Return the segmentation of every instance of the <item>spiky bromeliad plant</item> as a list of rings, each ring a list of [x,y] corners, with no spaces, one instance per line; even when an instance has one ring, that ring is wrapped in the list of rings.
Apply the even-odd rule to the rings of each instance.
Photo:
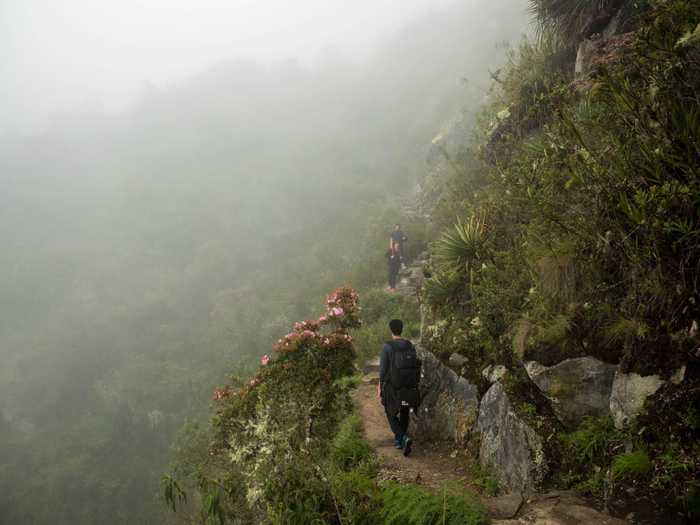
[[[436,263],[441,269],[469,273],[473,266],[482,256],[486,239],[486,228],[485,221],[477,215],[472,215],[467,221],[457,220],[452,229],[445,232],[432,247]]]
[[[530,0],[530,10],[537,20],[539,29],[542,33],[551,32],[558,35],[569,45],[574,45],[584,37],[586,31],[596,19],[609,15],[623,4],[623,0]]]

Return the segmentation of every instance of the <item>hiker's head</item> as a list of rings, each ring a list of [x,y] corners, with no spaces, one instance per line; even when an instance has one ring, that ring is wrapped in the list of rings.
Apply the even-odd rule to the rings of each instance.
[[[399,319],[394,319],[390,321],[389,326],[391,333],[395,336],[399,336],[402,334],[403,328],[403,322]]]
[[[401,227],[399,223],[397,223],[396,225],[395,223],[394,230],[396,231],[400,230]]]

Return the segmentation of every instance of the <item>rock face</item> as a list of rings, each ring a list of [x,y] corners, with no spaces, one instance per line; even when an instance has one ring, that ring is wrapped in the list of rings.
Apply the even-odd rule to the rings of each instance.
[[[454,353],[450,355],[449,360],[449,364],[454,367],[457,368],[461,367],[467,363],[468,359],[460,354],[456,353]]]
[[[597,67],[601,65],[609,63],[615,60],[620,50],[630,44],[633,38],[631,33],[593,40],[585,39],[578,48],[575,66],[575,72],[578,77],[587,75]]]
[[[490,383],[494,383],[501,380],[508,372],[507,368],[502,365],[490,365],[482,370],[482,376]]]
[[[519,493],[512,493],[502,496],[482,499],[482,503],[487,510],[489,517],[493,519],[509,519],[515,517],[523,504],[523,496]]]
[[[527,491],[535,488],[543,481],[546,470],[542,439],[533,429],[517,416],[502,385],[497,381],[487,392],[481,402],[478,420],[478,429],[481,435],[480,463],[494,472],[503,488],[509,491]]]
[[[546,525],[627,525],[627,521],[615,518],[592,509],[574,491],[558,491],[545,494],[532,498],[521,510],[517,519],[493,520],[492,525],[531,525],[535,524]]]
[[[624,373],[618,370],[614,377],[609,407],[615,424],[615,427],[619,429],[623,427],[640,413],[647,397],[655,393],[665,382],[656,375],[646,376],[641,376],[635,373]]]
[[[607,415],[610,405],[610,399],[616,367],[591,357],[579,357],[565,360],[552,367],[545,367],[535,362],[527,363],[526,368],[530,377],[543,393],[547,397],[551,400],[554,411],[560,421],[568,428],[575,428],[585,416],[591,416],[598,417]]]
[[[438,439],[451,439],[458,443],[464,442],[473,429],[476,422],[479,402],[477,388],[464,378],[460,377],[452,370],[444,366],[433,354],[418,347],[418,354],[422,362],[422,375],[420,386],[422,401],[419,410],[419,417],[412,419],[416,432],[422,436],[428,436]]]

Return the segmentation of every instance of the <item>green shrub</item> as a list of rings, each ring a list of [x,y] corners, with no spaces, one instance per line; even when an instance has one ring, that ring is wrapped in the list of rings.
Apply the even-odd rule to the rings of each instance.
[[[472,483],[479,488],[482,493],[491,496],[497,495],[499,491],[499,484],[497,479],[493,475],[490,470],[480,464],[477,458],[469,457],[468,460],[468,471],[470,475]]]
[[[481,525],[489,522],[484,509],[477,499],[473,495],[466,493],[458,495],[444,493],[436,494],[413,485],[401,485],[390,481],[382,490],[382,498],[383,506],[381,515],[384,525]]]
[[[366,441],[362,433],[362,421],[357,414],[350,414],[340,425],[337,433],[332,443],[329,456],[330,461],[334,469],[348,471],[356,468],[363,463],[369,463],[373,461],[372,449]]]
[[[360,469],[347,472],[335,472],[332,477],[332,487],[334,502],[341,519],[342,523],[356,525],[373,525],[381,521],[379,516],[381,508],[381,494],[376,482],[372,476]]]
[[[614,458],[611,468],[613,479],[637,479],[642,478],[649,474],[653,468],[653,466],[646,452],[642,450],[638,450],[620,455]]]
[[[473,214],[468,220],[464,221],[458,219],[451,230],[446,231],[434,244],[432,249],[436,262],[443,267],[469,273],[472,266],[481,258],[486,238],[486,226],[483,219]]]
[[[611,417],[597,418],[586,417],[576,430],[570,433],[560,435],[560,439],[565,445],[567,449],[567,453],[572,454],[576,461],[583,464],[594,464],[599,466],[608,462],[608,449],[611,443],[615,442],[619,439],[619,435],[615,429]]]

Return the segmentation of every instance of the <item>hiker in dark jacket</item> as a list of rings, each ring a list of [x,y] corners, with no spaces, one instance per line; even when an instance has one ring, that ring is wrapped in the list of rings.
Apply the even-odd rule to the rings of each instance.
[[[400,256],[396,247],[392,247],[391,249],[386,252],[385,256],[388,261],[388,281],[389,291],[395,291],[398,275],[401,265],[401,261]]]
[[[399,255],[402,266],[404,262],[404,244],[408,239],[402,230],[400,224],[396,223],[394,229],[391,233],[389,243],[390,249],[396,249]]]
[[[415,349],[410,341],[402,338],[403,324],[401,320],[395,319],[388,324],[392,334],[392,340],[384,344],[380,360],[380,381],[377,390],[377,394],[385,408],[386,416],[394,436],[394,444],[397,449],[402,449],[405,456],[410,455],[412,444],[412,438],[407,434],[411,410],[418,407],[418,383],[420,376],[420,362],[416,356]],[[413,383],[413,387],[405,388],[401,385],[395,385],[395,381],[402,381],[396,377],[407,374],[412,377],[407,383]],[[409,368],[397,369],[397,364],[402,363],[406,366],[407,361]]]

